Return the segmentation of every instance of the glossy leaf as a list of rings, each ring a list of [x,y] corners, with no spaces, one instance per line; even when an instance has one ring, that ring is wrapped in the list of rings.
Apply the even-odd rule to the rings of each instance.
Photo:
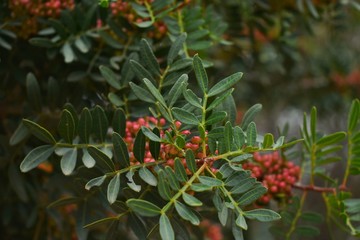
[[[158,76],[160,75],[160,67],[158,62],[148,42],[144,39],[142,39],[140,43],[140,54],[142,59],[145,63],[149,70],[154,74]]]
[[[190,149],[188,149],[185,154],[186,161],[187,167],[192,173],[195,173],[197,168],[196,166],[195,157],[195,156],[192,150]]]
[[[141,199],[135,199],[133,198],[128,200],[127,199],[126,203],[129,208],[136,213],[142,216],[148,217],[152,217],[160,215],[161,210],[159,207],[152,203],[148,201]]]
[[[202,61],[198,55],[195,55],[193,58],[193,66],[196,77],[197,82],[199,86],[203,93],[207,93],[208,89],[208,79],[207,74],[204,68]]]
[[[255,146],[256,142],[257,134],[256,126],[254,122],[251,122],[248,126],[247,131],[246,129],[247,137],[246,135],[247,145],[250,146]]]
[[[159,227],[160,235],[162,239],[163,240],[175,240],[175,236],[174,231],[169,219],[166,215],[167,214],[162,214],[160,217],[159,223]]]
[[[80,139],[85,143],[89,143],[89,140],[92,128],[93,122],[91,114],[88,108],[84,108],[81,113],[79,123],[79,128],[78,128]]]
[[[71,113],[67,110],[65,108],[62,112],[62,113],[58,127],[58,131],[61,137],[68,143],[72,143],[73,140],[75,135],[75,122],[73,118]]]
[[[50,145],[44,145],[33,149],[33,150],[29,152],[21,163],[20,166],[20,170],[23,172],[27,172],[35,168],[41,163],[47,160],[53,153],[55,149],[54,146]]]
[[[118,78],[114,72],[109,68],[103,65],[99,67],[101,74],[105,79],[108,84],[109,84],[114,88],[118,90],[122,87],[121,86]]]
[[[105,172],[105,173],[114,171],[115,170],[115,166],[111,159],[103,152],[97,148],[92,146],[91,145],[88,149],[89,154],[93,157],[98,165],[101,169],[101,170]]]
[[[278,220],[282,217],[277,213],[269,209],[264,209],[264,208],[262,209],[257,209],[246,211],[244,213],[246,218],[253,219],[255,219],[261,222],[268,222]]]
[[[91,188],[95,186],[99,186],[103,184],[103,183],[106,179],[106,175],[102,175],[104,176],[97,177],[92,179],[86,183],[85,188],[86,190],[90,190]]]
[[[47,143],[55,144],[56,142],[56,141],[50,132],[36,123],[32,121],[25,119],[22,120],[22,121],[25,126],[29,129],[31,133],[39,139]]]
[[[138,161],[142,163],[144,162],[145,152],[145,147],[146,139],[144,133],[143,135],[143,131],[138,131],[137,135],[136,135],[133,147],[133,153],[135,157]]]
[[[220,180],[212,177],[204,176],[199,176],[199,180],[202,184],[207,185],[211,187],[218,187],[222,185],[224,183]]]
[[[196,214],[189,208],[185,205],[178,201],[176,201],[175,204],[175,208],[177,212],[180,216],[182,218],[189,221],[194,225],[198,225],[200,224],[200,220]]]
[[[108,129],[109,123],[106,115],[104,109],[99,106],[96,106],[92,112],[93,126],[94,134],[98,137],[101,142],[104,142]]]
[[[176,102],[179,98],[183,92],[184,89],[187,84],[188,79],[188,75],[186,74],[182,74],[178,79],[170,90],[168,96],[167,102],[169,107],[172,107]]]
[[[202,206],[203,203],[198,199],[192,195],[189,194],[185,192],[182,193],[182,197],[184,201],[184,202],[190,206],[196,207],[197,206]]]
[[[220,81],[211,88],[208,93],[208,97],[214,96],[219,94],[229,89],[230,88],[239,81],[242,77],[243,73],[239,72],[238,72]]]
[[[33,73],[28,73],[26,77],[26,84],[27,94],[27,98],[32,108],[36,111],[40,112],[42,107],[42,97],[40,89],[40,87],[36,78]]]
[[[241,127],[244,130],[246,130],[248,126],[254,119],[257,113],[261,111],[262,107],[262,105],[260,104],[255,104],[246,111],[244,115],[242,120]]]
[[[199,121],[196,116],[192,113],[180,108],[174,107],[173,106],[172,111],[173,113],[175,118],[181,122],[185,124],[194,125],[198,125],[199,123]]]
[[[170,66],[173,62],[174,60],[178,55],[181,49],[182,51],[183,47],[183,46],[185,42],[187,35],[186,33],[182,33],[179,37],[176,38],[174,42],[171,46],[167,57],[167,65]]]
[[[110,181],[108,185],[107,192],[107,198],[110,204],[112,204],[116,201],[120,188],[120,173],[117,173]]]
[[[184,166],[179,158],[175,158],[175,174],[178,180],[182,182],[186,182],[187,180],[187,176],[186,171],[184,167]]]
[[[148,169],[146,167],[142,167],[141,169],[140,167],[139,174],[140,178],[146,182],[148,184],[152,186],[156,186],[157,184],[157,180],[153,173]]]
[[[62,157],[60,163],[61,169],[64,175],[70,175],[74,170],[76,166],[77,156],[77,150],[78,149],[74,148],[65,153]]]
[[[129,166],[130,164],[129,158],[129,154],[127,146],[125,142],[121,136],[118,133],[114,132],[112,136],[112,139],[114,151],[115,160],[120,164],[120,167],[124,168]]]
[[[156,141],[154,141],[150,139],[150,141],[149,146],[152,157],[156,160],[159,158],[161,145],[160,146],[160,142]],[[154,134],[160,138],[160,131],[159,129],[155,127],[152,132],[154,133],[152,134]]]

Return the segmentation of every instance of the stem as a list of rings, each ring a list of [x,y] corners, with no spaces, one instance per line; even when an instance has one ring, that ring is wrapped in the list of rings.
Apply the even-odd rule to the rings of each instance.
[[[352,158],[351,160],[352,154],[352,148],[353,144],[352,139],[352,132],[350,131],[349,130],[347,134],[348,138],[348,143],[347,156],[346,167],[342,183],[340,186],[341,191],[342,190],[346,189],[346,187],[349,175],[350,175],[350,167],[352,164]]]
[[[311,164],[310,181],[310,185],[313,186],[314,184],[315,167],[316,165],[316,145],[314,144],[312,144],[311,149]]]
[[[162,214],[166,213],[169,209],[184,192],[190,187],[191,187],[191,185],[199,176],[204,170],[207,166],[207,164],[205,161],[203,164],[194,174],[185,184],[170,200],[166,205],[162,208],[161,213]]]
[[[186,32],[185,29],[181,13],[181,9],[178,9],[177,12],[178,25],[180,28],[180,33]],[[189,55],[187,46],[185,42],[183,44],[184,55],[185,53],[186,58],[190,58],[190,55]]]
[[[121,174],[129,171],[132,170],[144,167],[148,167],[164,163],[166,162],[165,160],[161,160],[161,161],[154,162],[142,163],[135,165],[131,165],[128,167],[114,171],[114,172],[107,173],[105,174],[107,177],[112,176],[114,176],[119,173]]]
[[[289,231],[286,234],[286,240],[291,240],[291,236],[294,231],[295,231],[296,227],[296,225],[301,215],[302,209],[304,205],[305,200],[307,195],[307,191],[304,191],[300,200],[300,205],[296,212],[295,218],[294,219],[291,224]]]
[[[294,188],[300,189],[306,191],[312,191],[319,192],[323,193],[330,192],[335,194],[336,192],[336,188],[332,188],[320,187],[312,185],[305,185],[307,186],[298,184],[297,185],[293,185]]]

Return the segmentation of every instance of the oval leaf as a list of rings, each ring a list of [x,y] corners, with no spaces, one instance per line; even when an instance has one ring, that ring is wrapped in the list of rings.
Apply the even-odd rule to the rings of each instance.
[[[185,124],[194,125],[198,125],[199,123],[199,121],[196,116],[192,113],[187,111],[180,108],[175,107],[171,109],[176,119]]]
[[[56,142],[56,141],[50,132],[36,123],[32,121],[25,119],[22,120],[22,121],[26,127],[30,130],[31,133],[39,139],[47,143],[55,144]]]
[[[91,145],[88,149],[89,154],[93,157],[100,168],[100,169],[106,173],[107,172],[113,172],[115,169],[114,163],[112,161],[106,154],[97,148],[92,146]]]
[[[110,204],[112,204],[116,201],[120,188],[120,173],[117,173],[110,181],[108,185],[107,192],[107,198]]]
[[[77,150],[78,149],[74,148],[65,153],[62,157],[60,163],[61,169],[64,175],[70,175],[74,170],[76,165],[77,155]]]
[[[75,122],[73,118],[71,113],[67,110],[65,108],[62,112],[60,120],[58,127],[58,131],[60,135],[65,141],[66,142],[71,144],[75,134]]]
[[[269,209],[255,209],[253,210],[245,211],[244,213],[246,218],[253,219],[255,219],[261,222],[268,222],[278,220],[282,217],[277,213]]]
[[[29,152],[23,161],[21,162],[20,169],[23,172],[27,172],[35,168],[41,163],[45,161],[51,156],[55,149],[55,147],[51,145],[44,145],[36,148]]]
[[[185,205],[180,202],[176,201],[175,204],[175,208],[178,213],[184,220],[188,220],[189,221],[194,225],[199,225],[200,221],[197,215],[189,208]]]
[[[141,199],[135,199],[133,198],[126,201],[127,206],[133,211],[137,213],[142,216],[148,217],[152,217],[160,215],[161,210],[159,207],[152,203],[148,201]]]
[[[114,154],[115,158],[120,165],[120,166],[124,168],[129,166],[130,165],[129,158],[129,154],[127,146],[125,142],[121,136],[118,133],[114,132],[112,136],[113,147],[114,149]]]
[[[91,188],[95,186],[99,186],[102,185],[102,184],[105,180],[106,179],[106,175],[103,175],[103,176],[92,179],[86,183],[85,188],[86,190],[90,190]]]
[[[164,214],[163,213],[160,217],[159,223],[159,227],[160,235],[162,239],[163,240],[175,240],[174,230],[173,229],[170,222],[169,218]]]
[[[229,89],[241,79],[243,75],[243,73],[239,72],[227,77],[216,84],[210,89],[208,93],[208,97],[214,96],[223,92]]]

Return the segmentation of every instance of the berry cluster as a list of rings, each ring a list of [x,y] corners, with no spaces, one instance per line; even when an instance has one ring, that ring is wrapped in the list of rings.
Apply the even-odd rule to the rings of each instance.
[[[75,4],[73,0],[19,0],[9,0],[9,7],[11,11],[11,17],[14,19],[18,19],[22,21],[22,23],[16,31],[20,37],[25,38],[37,32],[39,28],[37,19],[39,18],[37,17],[55,18],[59,17],[61,10],[66,9],[73,9]]]
[[[293,185],[298,181],[300,173],[300,167],[296,165],[292,162],[286,161],[280,157],[279,152],[275,152],[271,153],[261,154],[257,152],[253,156],[254,162],[248,162],[243,164],[243,168],[252,171],[252,176],[256,178],[263,183],[264,186],[268,188],[268,193],[261,197],[258,201],[259,204],[267,204],[273,197],[275,200],[286,199],[291,196],[291,190]]]
[[[222,229],[221,225],[212,223],[212,222],[207,219],[206,219],[202,221],[201,220],[200,227],[203,230],[205,239],[210,240],[222,240],[224,237],[222,233]]]

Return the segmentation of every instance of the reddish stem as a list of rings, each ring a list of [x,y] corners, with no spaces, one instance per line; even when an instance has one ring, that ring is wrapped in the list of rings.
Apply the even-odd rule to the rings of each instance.
[[[309,185],[305,185],[295,184],[297,185],[293,185],[293,187],[299,189],[308,191],[325,192],[331,192],[336,193],[336,188],[319,187],[317,186]]]

